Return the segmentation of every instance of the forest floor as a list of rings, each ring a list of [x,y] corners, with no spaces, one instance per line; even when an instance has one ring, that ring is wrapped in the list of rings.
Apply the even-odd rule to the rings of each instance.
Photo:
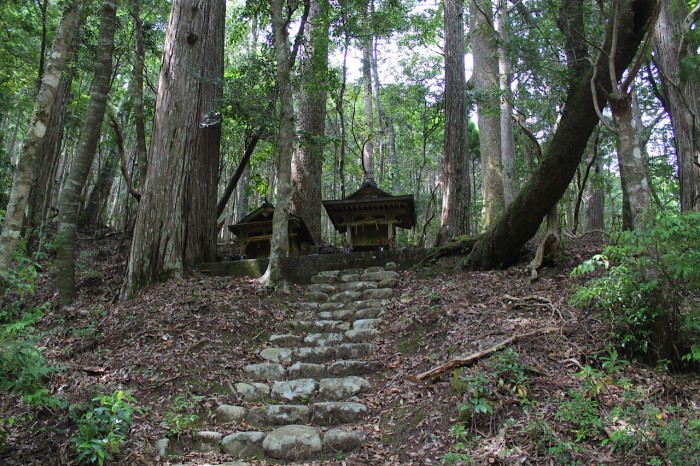
[[[367,439],[361,450],[322,464],[374,465],[451,463],[456,464],[698,464],[700,380],[696,374],[673,374],[635,362],[619,361],[609,351],[610,322],[590,311],[575,308],[567,301],[581,280],[570,278],[571,269],[600,250],[602,245],[588,240],[569,240],[555,264],[547,264],[533,282],[526,265],[533,248],[523,254],[523,261],[508,269],[488,272],[462,270],[460,258],[444,259],[429,267],[402,272],[378,345],[378,359],[385,363],[384,370],[372,376],[373,391],[364,398],[372,414],[364,427]],[[73,306],[59,311],[50,263],[37,282],[36,302],[51,302],[51,309],[38,325],[46,360],[64,369],[50,376],[49,389],[75,407],[89,402],[94,396],[128,388],[144,412],[134,414],[135,422],[114,463],[129,465],[156,464],[153,443],[176,424],[186,428],[184,408],[193,408],[201,418],[194,424],[208,425],[217,404],[237,404],[231,386],[247,364],[260,362],[256,353],[295,311],[303,290],[295,285],[288,291],[272,291],[259,287],[254,281],[193,275],[149,287],[140,298],[125,302],[117,301],[129,244],[117,234],[82,235],[78,264],[79,298]],[[69,464],[77,459],[69,441],[77,427],[67,408],[31,409],[16,396],[0,396],[0,419],[15,418],[18,423],[9,429],[0,463],[11,465]],[[546,328],[555,330],[516,341],[510,348],[479,359],[467,368],[447,372],[436,379],[416,380],[416,376],[449,360],[485,350],[507,338]],[[195,464],[227,460],[226,455],[204,456],[192,453],[175,460]]]

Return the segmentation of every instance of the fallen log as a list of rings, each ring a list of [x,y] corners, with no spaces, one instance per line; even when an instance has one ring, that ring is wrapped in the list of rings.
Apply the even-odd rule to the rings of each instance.
[[[561,327],[548,327],[526,333],[512,336],[489,348],[473,354],[465,358],[458,358],[450,361],[437,367],[422,373],[415,377],[418,381],[428,378],[434,378],[452,369],[469,365],[509,345],[526,338],[537,335],[559,333],[564,331]]]

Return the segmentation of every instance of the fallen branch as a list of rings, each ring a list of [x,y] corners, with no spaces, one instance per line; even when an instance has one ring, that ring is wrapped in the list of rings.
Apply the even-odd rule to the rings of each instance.
[[[537,330],[519,335],[515,335],[485,350],[480,351],[465,358],[458,358],[421,374],[416,377],[417,380],[422,380],[428,378],[434,378],[452,369],[469,365],[501,349],[518,341],[532,336],[544,334],[560,333],[564,330],[559,327],[545,327],[547,328]]]

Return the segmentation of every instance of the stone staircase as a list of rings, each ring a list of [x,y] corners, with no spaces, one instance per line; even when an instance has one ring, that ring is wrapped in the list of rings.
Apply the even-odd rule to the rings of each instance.
[[[360,427],[370,414],[362,395],[372,390],[371,384],[364,376],[382,369],[382,362],[373,359],[374,345],[370,342],[379,334],[378,327],[397,281],[396,263],[389,263],[384,267],[322,272],[312,277],[312,284],[307,287],[301,311],[288,324],[289,332],[270,336],[268,346],[259,351],[260,363],[246,366],[239,382],[233,384],[238,398],[238,405],[218,405],[215,414],[222,431],[201,431],[196,434],[194,449],[203,452],[221,451],[238,460],[263,459],[288,462],[329,459],[336,459],[338,455],[353,451],[363,444],[365,435]],[[155,444],[160,457],[165,457],[168,452],[168,439],[163,439]],[[225,463],[243,465],[248,463]]]

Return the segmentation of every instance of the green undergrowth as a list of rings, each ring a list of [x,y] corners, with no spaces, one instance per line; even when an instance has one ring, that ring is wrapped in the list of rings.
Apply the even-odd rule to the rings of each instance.
[[[502,442],[495,453],[503,459],[516,459],[520,451],[531,450],[530,459],[555,464],[578,465],[589,464],[591,452],[603,450],[626,464],[675,465],[700,464],[700,409],[691,403],[679,402],[672,404],[649,395],[647,386],[635,385],[624,375],[630,364],[613,349],[600,352],[576,373],[573,385],[568,389],[537,399],[531,396],[531,383],[527,368],[516,351],[506,348],[471,368],[453,370],[451,388],[461,399],[457,409],[460,421],[452,427],[452,450],[441,459],[444,464],[480,464],[484,458],[483,435],[497,436]]]

